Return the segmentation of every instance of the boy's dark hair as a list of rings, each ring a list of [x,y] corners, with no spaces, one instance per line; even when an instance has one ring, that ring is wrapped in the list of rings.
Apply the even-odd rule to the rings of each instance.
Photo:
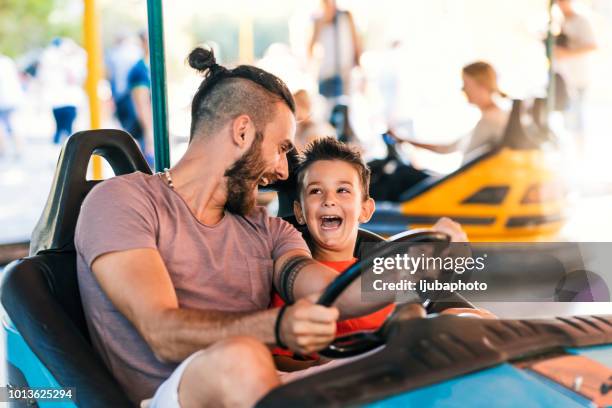
[[[276,76],[254,66],[242,65],[229,69],[217,64],[212,50],[196,47],[188,56],[189,65],[205,76],[193,98],[191,117],[190,143],[194,137],[215,132],[229,121],[242,114],[246,114],[250,116],[258,130],[262,132],[265,125],[271,121],[275,113],[271,105],[277,102],[284,102],[294,114],[295,105],[292,95],[283,81]]]
[[[305,147],[300,157],[300,161],[296,170],[298,194],[302,191],[303,187],[304,174],[308,167],[317,161],[326,160],[336,160],[343,161],[353,166],[358,171],[364,201],[370,197],[369,192],[370,176],[371,172],[358,150],[346,144],[339,141],[333,137],[327,137],[316,139]]]

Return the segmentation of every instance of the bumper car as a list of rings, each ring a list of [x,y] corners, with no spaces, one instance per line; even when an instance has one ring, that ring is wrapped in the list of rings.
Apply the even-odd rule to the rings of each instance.
[[[276,388],[258,402],[257,407],[316,406],[453,406],[612,406],[612,316],[567,317],[545,320],[486,320],[453,316],[436,315],[435,301],[427,306],[433,314],[428,318],[413,320],[402,318],[401,306],[379,331],[354,334],[350,339],[338,339],[324,352],[334,358],[370,353],[361,359],[313,376]],[[71,388],[75,391],[73,399],[60,401],[30,400],[22,406],[56,407],[130,407],[129,400],[93,348],[85,322],[76,277],[76,255],[72,240],[81,202],[96,182],[84,178],[91,153],[100,154],[108,161],[116,175],[137,171],[151,172],[134,141],[123,131],[97,130],[76,134],[70,138],[62,151],[48,201],[31,240],[30,256],[13,262],[5,268],[0,289],[0,300],[4,309],[2,329],[6,339],[6,359],[9,387]],[[354,266],[329,285],[319,303],[330,305],[373,259],[377,252]],[[404,233],[393,240],[439,240],[445,237]],[[364,230],[360,236],[365,241],[381,241],[377,235]]]
[[[528,104],[515,99],[501,144],[490,150],[476,152],[457,170],[444,176],[429,175],[404,191],[399,191],[392,202],[377,201],[377,210],[369,223],[364,226],[372,231],[387,236],[411,228],[429,227],[442,216],[450,217],[462,224],[471,240],[485,242],[512,241],[516,242],[553,240],[563,225],[565,204],[563,183],[557,175],[554,159],[550,153],[543,151],[542,146],[550,141],[550,132],[545,124],[543,100],[536,100]],[[387,137],[389,156],[376,166],[382,169],[387,162],[399,161],[399,154]],[[379,174],[373,168],[373,183]]]

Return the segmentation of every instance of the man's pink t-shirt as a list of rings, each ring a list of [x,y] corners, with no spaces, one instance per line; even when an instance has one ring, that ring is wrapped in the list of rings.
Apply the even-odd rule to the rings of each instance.
[[[264,208],[258,206],[248,216],[239,216],[227,212],[219,223],[213,226],[205,226],[197,220],[181,197],[158,176],[135,173],[104,181],[89,193],[82,206],[75,233],[78,279],[84,309],[93,344],[112,373],[135,403],[152,396],[158,385],[170,375],[176,365],[160,362],[133,326],[113,305],[100,287],[90,269],[94,260],[105,253],[141,248],[152,248],[158,250],[169,273],[177,295],[180,307],[205,310],[252,312],[268,309],[272,285],[273,261],[288,251],[296,249],[308,250],[299,232],[282,219],[269,216]]]

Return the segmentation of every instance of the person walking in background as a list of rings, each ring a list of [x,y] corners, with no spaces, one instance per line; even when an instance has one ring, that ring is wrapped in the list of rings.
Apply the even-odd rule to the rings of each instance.
[[[143,31],[139,35],[142,52],[143,57],[138,60],[129,71],[127,79],[127,94],[129,106],[125,108],[128,115],[123,123],[124,129],[130,133],[138,142],[143,152],[148,163],[152,166],[154,162],[154,152],[153,133],[150,72],[148,38],[147,34]]]
[[[127,129],[127,121],[129,121],[131,108],[131,98],[128,88],[128,76],[131,69],[142,57],[142,49],[132,36],[124,33],[117,36],[112,47],[108,49],[105,55],[106,74],[110,85],[112,97],[115,107],[115,116],[123,128]]]
[[[349,90],[351,71],[354,67],[359,65],[359,58],[361,54],[361,44],[351,12],[337,9],[335,0],[322,0],[322,14],[314,22],[314,29],[309,45],[309,55],[312,59],[317,43],[321,48],[323,53],[319,67],[319,93],[327,98],[332,107],[340,96],[348,94]]]
[[[592,52],[597,49],[595,35],[591,23],[587,17],[576,9],[573,0],[555,0],[563,15],[560,34],[557,36],[554,50],[555,64],[555,70],[563,79],[567,88],[567,92],[569,99],[569,105],[565,115],[568,128],[574,132],[578,143],[582,145],[584,134],[584,102],[586,91],[590,82],[590,59]]]
[[[6,140],[12,139],[14,146],[14,153],[17,158],[21,155],[21,142],[17,133],[15,133],[12,124],[12,115],[22,102],[24,96],[17,68],[14,62],[10,57],[0,54],[0,159],[6,154]]]
[[[55,38],[43,53],[40,64],[39,73],[44,90],[52,109],[56,125],[56,130],[53,137],[53,144],[60,144],[63,138],[68,137],[72,134],[74,122],[77,116],[77,108],[84,103],[85,99],[83,84],[86,77],[86,52],[72,40],[64,38]]]

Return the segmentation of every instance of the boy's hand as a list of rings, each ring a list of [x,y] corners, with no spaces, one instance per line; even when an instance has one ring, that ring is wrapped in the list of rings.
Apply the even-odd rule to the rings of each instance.
[[[448,234],[451,238],[451,242],[468,242],[468,238],[465,232],[462,228],[460,224],[447,217],[442,217],[436,222],[432,228],[435,231],[442,232]]]
[[[280,332],[281,339],[290,350],[303,354],[309,354],[323,349],[335,339],[336,329],[336,323],[339,317],[339,312],[337,308],[333,307],[326,307],[313,303],[317,295],[313,295],[305,299],[300,299],[286,309],[281,321]]]

